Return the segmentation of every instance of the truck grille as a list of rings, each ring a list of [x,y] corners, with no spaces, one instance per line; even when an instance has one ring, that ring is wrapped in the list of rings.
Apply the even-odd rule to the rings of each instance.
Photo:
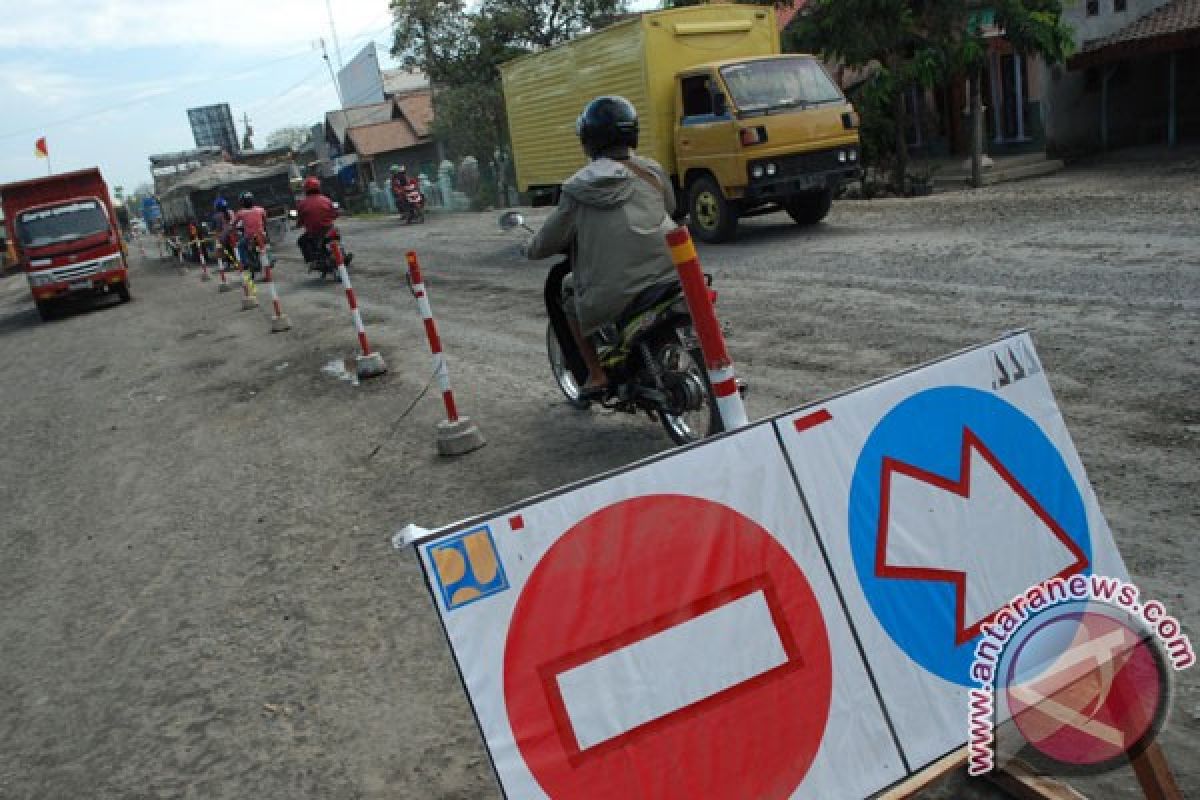
[[[106,268],[108,259],[100,260],[41,271],[43,275],[52,275],[55,282],[73,281],[99,274]]]
[[[90,279],[108,270],[119,268],[123,262],[119,254],[89,261],[60,267],[41,269],[32,269],[27,274],[30,285],[35,287]]]

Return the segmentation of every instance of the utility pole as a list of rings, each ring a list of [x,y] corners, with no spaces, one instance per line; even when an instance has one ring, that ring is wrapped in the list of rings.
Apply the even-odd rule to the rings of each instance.
[[[253,130],[247,113],[243,111],[243,120],[245,129],[245,133],[242,144],[242,149],[248,151],[254,149],[251,137],[253,136]]]
[[[335,52],[339,65],[340,71],[344,66],[340,49],[340,45],[338,39],[334,22],[334,18],[332,10],[331,0],[326,0],[327,10],[331,32],[335,48]]]
[[[326,63],[328,68],[331,80],[333,84],[339,100],[339,105],[345,109],[345,104],[342,95],[340,87],[333,71],[332,66],[326,49],[324,37],[319,40],[322,52],[322,56]]]

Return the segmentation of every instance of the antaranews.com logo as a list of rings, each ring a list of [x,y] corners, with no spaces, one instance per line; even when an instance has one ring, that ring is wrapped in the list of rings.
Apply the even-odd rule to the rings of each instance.
[[[970,675],[979,686],[968,691],[968,773],[977,776],[995,769],[998,757],[1021,754],[1047,763],[1061,772],[1100,772],[1119,766],[1148,746],[1162,728],[1170,702],[1171,673],[1193,666],[1196,654],[1178,622],[1159,601],[1139,602],[1139,588],[1115,577],[1075,575],[1068,578],[1056,578],[1033,587],[1010,602],[983,625]]]

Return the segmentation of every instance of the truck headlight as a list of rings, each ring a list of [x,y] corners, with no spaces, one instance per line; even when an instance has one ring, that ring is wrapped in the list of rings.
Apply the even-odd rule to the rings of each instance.
[[[46,275],[35,272],[27,273],[29,284],[33,287],[39,287],[47,285],[53,282],[53,279],[51,275]]]
[[[843,150],[838,152],[838,158],[839,162],[844,163],[847,161],[847,152]]]
[[[850,150],[848,154],[850,162],[856,162],[858,158],[858,154],[856,150]]]
[[[766,166],[766,173],[768,176],[772,176],[776,175],[777,171],[777,166],[773,163],[768,163]]]
[[[761,179],[764,174],[764,169],[762,165],[756,165],[752,167],[751,174],[754,179]]]

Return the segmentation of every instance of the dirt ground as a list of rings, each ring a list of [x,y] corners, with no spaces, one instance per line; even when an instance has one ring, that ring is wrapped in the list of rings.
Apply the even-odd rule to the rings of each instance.
[[[434,527],[667,449],[666,435],[648,419],[572,411],[562,401],[545,365],[540,287],[545,267],[518,259],[518,237],[498,231],[494,214],[457,214],[405,229],[393,219],[348,220],[343,227],[370,339],[392,370],[357,387],[324,369],[355,353],[355,338],[342,292],[305,276],[291,240],[281,246],[280,293],[294,329],[270,335],[268,317],[168,261],[133,256],[134,301],[39,323],[22,276],[0,278],[0,798],[494,798],[500,795],[414,558],[390,550],[390,534],[409,521]],[[913,200],[838,202],[824,225],[800,230],[779,214],[748,221],[737,244],[700,249],[702,262],[713,272],[752,417],[774,413],[1020,327],[1030,327],[1073,436],[1130,570],[1146,596],[1162,600],[1196,642],[1200,607],[1195,525],[1200,514],[1200,150],[1124,152],[1044,179]],[[461,406],[487,434],[489,446],[458,461],[436,457],[434,431],[443,409],[433,390],[401,417],[431,377],[426,342],[403,278],[403,252],[420,251]],[[1185,793],[1200,796],[1200,669],[1177,675],[1172,714],[1162,740]],[[1128,769],[1077,782],[1092,798],[1138,797]],[[988,797],[989,791],[954,779],[937,796]]]

